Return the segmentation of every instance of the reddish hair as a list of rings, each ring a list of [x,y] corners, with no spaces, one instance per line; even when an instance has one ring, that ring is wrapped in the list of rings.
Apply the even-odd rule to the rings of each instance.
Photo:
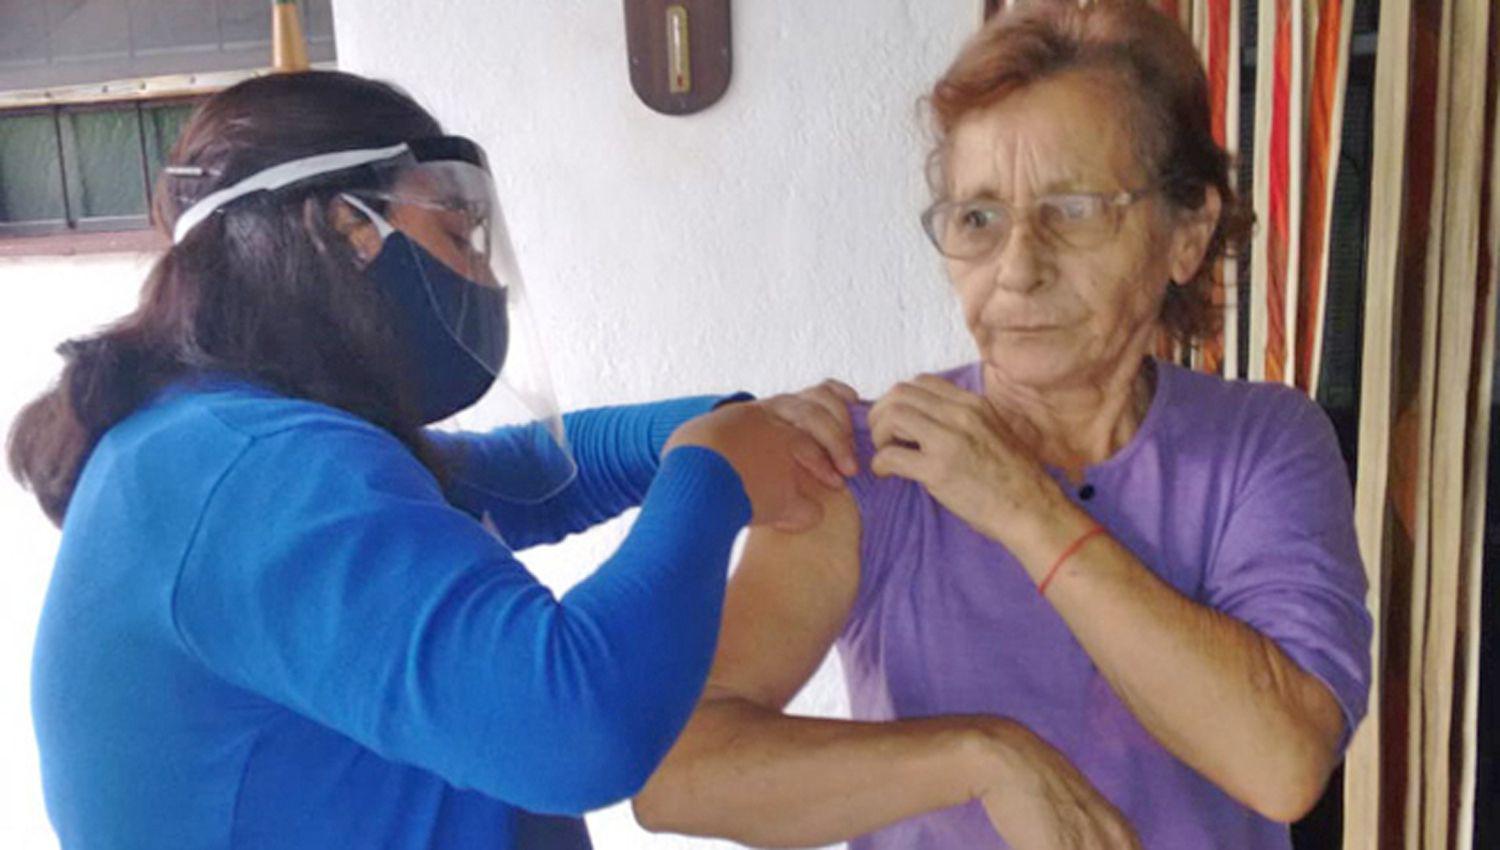
[[[1216,262],[1244,246],[1253,228],[1254,214],[1234,192],[1230,155],[1213,139],[1207,81],[1203,66],[1188,36],[1176,22],[1142,0],[1097,0],[1082,7],[1071,0],[1030,0],[996,14],[964,47],[955,61],[933,89],[929,101],[938,143],[932,154],[929,174],[935,192],[946,192],[950,134],[965,116],[992,107],[1022,88],[1073,70],[1097,72],[1128,97],[1137,155],[1151,180],[1175,209],[1200,209],[1209,186],[1217,190],[1222,203],[1220,218],[1200,268],[1186,285],[1168,287],[1161,315],[1162,325],[1175,337],[1188,344],[1216,332],[1220,317],[1212,298],[1211,277]]]

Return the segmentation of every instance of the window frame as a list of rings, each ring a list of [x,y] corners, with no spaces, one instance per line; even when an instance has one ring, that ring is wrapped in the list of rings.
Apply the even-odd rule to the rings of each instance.
[[[62,145],[60,122],[63,115],[133,105],[139,110],[161,104],[198,102],[237,83],[274,72],[270,67],[250,70],[120,80],[47,89],[0,92],[0,119],[25,115],[50,114],[54,120],[54,138]],[[149,219],[150,193],[154,188],[147,173],[148,210],[146,226],[124,227],[104,221],[81,222],[64,230],[25,233],[18,228],[7,232],[0,228],[0,258],[37,257],[63,257],[123,253],[146,253],[164,250],[170,242]],[[144,134],[140,143],[141,169],[148,169]],[[332,68],[335,63],[317,63],[313,67]],[[65,211],[70,202],[64,193]],[[60,175],[66,184],[66,170]],[[140,133],[147,131],[142,123]]]
[[[33,257],[58,257],[110,253],[141,253],[162,251],[169,245],[169,238],[150,220],[153,185],[150,170],[153,158],[148,142],[153,131],[144,120],[138,121],[140,166],[144,176],[147,208],[144,220],[134,215],[78,221],[71,207],[76,201],[68,197],[70,163],[64,159],[66,136],[62,121],[67,114],[135,105],[139,119],[147,118],[149,107],[161,103],[201,101],[240,82],[272,73],[272,32],[268,28],[264,45],[257,39],[242,68],[238,59],[228,62],[229,70],[185,71],[156,75],[144,67],[131,76],[99,82],[71,82],[31,88],[0,88],[0,119],[27,114],[49,114],[53,117],[52,136],[58,147],[58,175],[63,191],[63,221],[60,225],[38,223],[29,228],[16,222],[0,229],[0,258]],[[315,59],[313,69],[336,69],[337,50],[331,3],[326,4],[324,27],[314,25],[313,9],[304,1],[296,4]],[[220,20],[219,47],[247,48],[252,42],[226,41]],[[111,72],[100,68],[100,77]]]

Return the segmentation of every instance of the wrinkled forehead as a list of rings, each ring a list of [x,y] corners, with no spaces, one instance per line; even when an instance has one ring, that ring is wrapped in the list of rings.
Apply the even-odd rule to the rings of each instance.
[[[1147,178],[1132,125],[1128,94],[1119,91],[1119,84],[1080,72],[1061,75],[1020,88],[993,106],[965,115],[950,133],[946,165],[948,193],[957,200],[991,197],[1007,200],[1022,200],[1042,194],[1081,191],[1113,191],[1140,186]]]

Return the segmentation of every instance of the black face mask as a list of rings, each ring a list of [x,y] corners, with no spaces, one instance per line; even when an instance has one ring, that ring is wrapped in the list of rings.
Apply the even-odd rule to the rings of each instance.
[[[494,385],[505,359],[509,334],[505,289],[481,284],[462,276],[398,230],[386,237],[380,251],[362,273],[384,291],[395,305],[398,340],[403,349],[406,377],[417,389],[424,424],[440,421],[476,403]]]

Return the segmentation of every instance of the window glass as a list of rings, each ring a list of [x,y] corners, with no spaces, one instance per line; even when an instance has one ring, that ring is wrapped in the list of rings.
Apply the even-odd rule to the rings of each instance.
[[[64,111],[60,117],[66,170],[69,206],[75,220],[137,218],[146,211],[146,198],[140,117],[136,105],[130,104],[122,108]]]
[[[0,232],[26,230],[28,226],[65,223],[65,212],[54,117],[51,112],[9,116],[0,121]]]

